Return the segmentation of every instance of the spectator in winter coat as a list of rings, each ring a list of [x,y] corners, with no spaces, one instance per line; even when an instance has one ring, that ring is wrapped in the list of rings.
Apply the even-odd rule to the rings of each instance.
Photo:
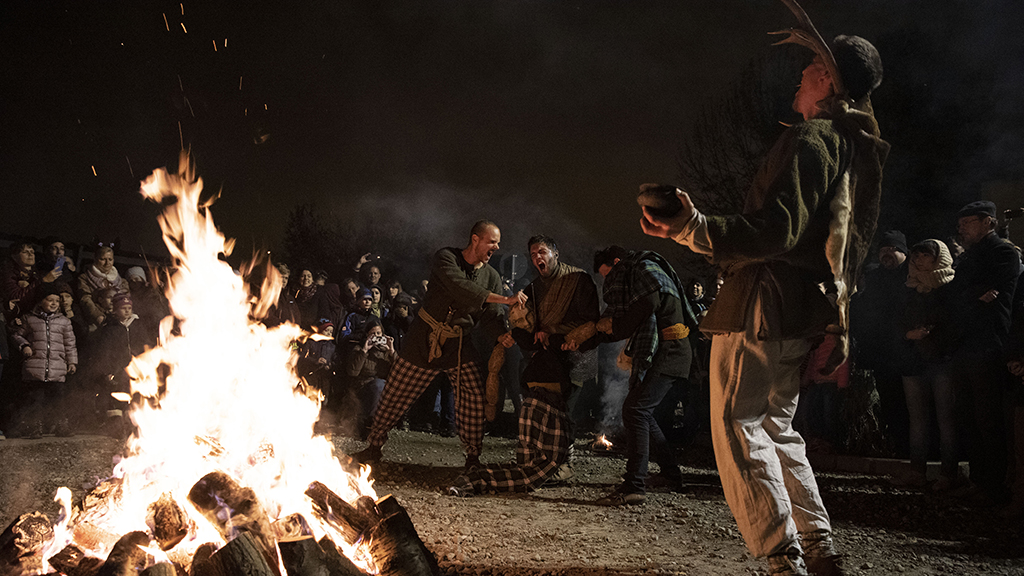
[[[114,298],[112,311],[94,335],[94,369],[102,376],[100,397],[109,396],[110,391],[129,392],[129,380],[125,369],[130,363],[133,357],[142,353],[156,344],[156,333],[151,324],[134,313],[132,300],[127,294],[119,294]]]
[[[36,256],[34,247],[28,242],[17,242],[10,245],[9,250],[9,259],[4,262],[0,278],[0,297],[2,301],[4,318],[6,322],[10,322],[34,309],[37,299],[37,291],[41,282],[35,271]]]
[[[362,287],[358,292],[355,303],[355,308],[346,318],[341,335],[341,339],[357,338],[361,337],[365,326],[368,320],[372,317],[371,309],[373,302],[373,296],[371,290]]]
[[[76,269],[73,259],[66,258],[66,249],[64,243],[56,237],[47,237],[42,243],[44,249],[42,254],[37,257],[37,272],[43,283],[51,283],[57,285],[59,288],[70,284]]]
[[[412,299],[407,293],[400,293],[394,298],[392,306],[388,314],[382,322],[385,334],[393,338],[396,351],[401,351],[404,338],[410,327],[414,317],[412,313]]]
[[[369,288],[373,297],[370,313],[379,320],[383,319],[387,315],[388,309],[383,297],[383,289],[378,285],[371,285]]]
[[[397,357],[393,338],[385,336],[380,321],[371,317],[365,324],[365,337],[360,340],[353,340],[344,365],[346,380],[346,400],[343,405],[352,408],[342,414],[342,420],[351,424],[353,432],[362,440],[368,433],[372,416],[377,407],[388,374]]]
[[[323,318],[318,325],[316,329],[318,337],[312,337],[306,340],[301,347],[299,359],[297,363],[297,373],[304,378],[307,384],[320,392],[322,399],[322,406],[326,407],[332,402],[334,377],[337,357],[333,323]]]
[[[113,288],[116,294],[129,294],[128,284],[119,274],[115,267],[113,249],[108,246],[102,246],[96,249],[94,263],[85,270],[78,278],[78,289],[79,301],[87,321],[91,324],[97,326],[102,325],[106,318],[105,313],[95,301],[95,293],[104,288]]]
[[[958,451],[953,381],[951,377],[950,362],[953,350],[950,283],[954,280],[953,258],[943,241],[931,239],[920,242],[912,247],[909,262],[908,287],[912,288],[900,325],[907,345],[901,350],[910,360],[903,382],[910,419],[910,456],[911,468],[907,474],[896,478],[895,483],[919,488],[926,484],[926,468],[930,445],[931,415],[934,410],[940,436],[941,476],[932,489],[939,491],[945,491],[958,486]]]
[[[977,201],[964,206],[957,214],[959,235],[966,250],[957,266],[955,278],[950,284],[956,327],[954,333],[960,336],[951,364],[959,414],[966,416],[965,428],[970,444],[968,449],[971,481],[976,489],[964,501],[980,506],[995,504],[1008,496],[1004,484],[1007,467],[1006,432],[1004,420],[1007,375],[1003,355],[1009,338],[1011,305],[1021,265],[1020,259],[1013,246],[996,235],[996,206],[991,201]]]
[[[152,286],[148,280],[146,272],[142,267],[134,266],[126,271],[125,278],[129,285],[133,307],[133,311],[148,322],[155,325],[166,316],[170,314],[169,305],[167,300],[158,287]]]
[[[300,325],[305,329],[310,329],[317,324],[318,300],[316,297],[319,287],[314,281],[313,272],[308,269],[302,269],[299,275],[299,286],[294,295],[295,302],[299,309],[301,321]]]
[[[64,384],[67,375],[75,373],[78,362],[76,340],[70,320],[59,313],[60,297],[52,286],[48,286],[42,298],[31,313],[25,315],[13,336],[14,341],[25,358],[22,368],[21,393],[16,395],[20,407],[13,421],[18,422],[22,434],[32,438],[40,438],[45,429],[59,422],[56,432],[60,435],[71,435],[71,429],[67,419],[60,417],[63,412]]]

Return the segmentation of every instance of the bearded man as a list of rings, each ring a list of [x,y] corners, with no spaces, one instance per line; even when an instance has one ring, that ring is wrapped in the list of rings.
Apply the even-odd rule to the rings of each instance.
[[[492,222],[482,219],[473,226],[468,245],[463,249],[448,247],[437,251],[433,258],[429,280],[430,289],[406,337],[401,351],[390,373],[379,403],[368,438],[369,446],[352,457],[355,461],[366,464],[380,461],[389,430],[397,424],[408,409],[439,374],[444,372],[452,383],[455,394],[456,423],[466,456],[466,469],[478,466],[484,433],[484,406],[483,375],[468,332],[477,326],[492,340],[497,339],[507,348],[515,343],[506,326],[504,305],[525,304],[528,298],[522,292],[510,297],[503,296],[500,274],[487,263],[500,246],[500,229]]]
[[[839,36],[828,47],[801,12],[793,9],[805,26],[788,40],[813,47],[818,54],[804,72],[792,106],[805,120],[786,129],[769,153],[749,190],[742,215],[706,215],[697,211],[686,193],[675,189],[673,197],[682,206],[670,216],[644,206],[641,227],[648,235],[670,238],[711,259],[724,270],[725,282],[700,327],[713,336],[711,363],[711,425],[716,458],[725,495],[747,545],[755,556],[768,558],[770,574],[843,574],[834,546],[829,516],[822,502],[801,436],[791,427],[800,387],[800,367],[814,339],[828,333],[840,341],[825,370],[834,369],[846,357],[849,296],[873,235],[879,207],[882,168],[889,146],[880,139],[868,97],[881,81],[881,61],[875,48],[861,37]],[[821,286],[836,291],[838,307],[831,303]]]

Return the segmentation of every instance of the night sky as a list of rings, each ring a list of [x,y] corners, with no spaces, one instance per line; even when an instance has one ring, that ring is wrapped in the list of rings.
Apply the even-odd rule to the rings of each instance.
[[[664,243],[640,236],[634,194],[640,182],[678,182],[678,154],[700,109],[720,99],[751,61],[778,51],[767,32],[791,26],[795,21],[778,0],[626,1],[413,0],[349,2],[327,0],[160,2],[107,0],[16,1],[0,6],[0,48],[3,61],[0,149],[0,233],[40,236],[59,234],[73,243],[118,236],[127,249],[158,249],[157,209],[137,195],[138,183],[156,167],[175,166],[181,144],[191,148],[208,190],[224,192],[213,212],[227,235],[265,246],[279,245],[289,209],[300,203],[314,203],[332,225],[373,216],[401,225],[420,221],[425,242],[460,243],[469,224],[484,216],[517,233],[505,241],[521,243],[530,232],[564,233],[602,243],[664,248]],[[945,2],[859,0],[803,2],[824,36],[857,33],[878,44],[889,75],[874,99],[884,136],[893,143],[883,226],[898,225],[914,236],[949,234],[948,210],[993,189],[1020,200],[1024,146],[1021,94],[1024,83],[1024,48],[1018,37],[1024,11],[1019,1]]]

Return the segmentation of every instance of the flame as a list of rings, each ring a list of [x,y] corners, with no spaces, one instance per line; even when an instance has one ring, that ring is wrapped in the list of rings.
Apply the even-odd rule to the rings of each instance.
[[[613,447],[613,443],[609,441],[606,436],[607,435],[602,434],[592,443],[592,449],[609,450]]]
[[[221,534],[187,500],[188,491],[203,475],[220,470],[256,492],[271,521],[296,513],[307,519],[316,539],[334,531],[317,521],[305,491],[312,481],[320,481],[350,503],[363,494],[376,499],[367,467],[357,477],[344,472],[329,440],[312,433],[319,409],[319,398],[307,398],[294,371],[296,354],[291,344],[304,334],[292,323],[269,329],[252,319],[266,313],[281,290],[279,274],[263,285],[261,299],[248,293],[245,281],[220,258],[230,254],[234,245],[217,230],[209,211],[210,202],[201,201],[202,181],[196,177],[184,152],[177,176],[158,169],[141,184],[142,195],[167,207],[158,220],[176,268],[166,290],[173,316],[161,321],[158,346],[134,358],[128,368],[133,400],[130,415],[138,430],[129,442],[127,455],[113,471],[121,484],[102,503],[81,511],[75,525],[101,537],[73,541],[88,554],[105,557],[119,536],[133,530],[147,530],[148,507],[167,492],[188,513],[193,527],[187,538],[166,554],[171,558],[190,558],[195,549],[207,542],[223,545]],[[57,493],[64,509],[54,537],[43,555],[46,561],[72,541],[70,492],[64,487]],[[368,572],[374,568],[368,554],[349,545],[342,537],[332,538],[344,553]]]

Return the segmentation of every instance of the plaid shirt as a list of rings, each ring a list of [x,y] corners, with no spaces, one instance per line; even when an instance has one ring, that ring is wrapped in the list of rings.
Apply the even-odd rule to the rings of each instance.
[[[633,251],[615,265],[605,279],[603,295],[607,307],[603,316],[621,317],[639,300],[655,292],[660,292],[679,298],[684,309],[685,323],[694,331],[698,322],[688,302],[682,295],[681,283],[672,266],[659,254],[649,251]],[[630,338],[625,352],[633,359],[634,373],[647,369],[651,364],[659,343],[659,335],[656,316],[652,314],[645,322],[641,324]]]

